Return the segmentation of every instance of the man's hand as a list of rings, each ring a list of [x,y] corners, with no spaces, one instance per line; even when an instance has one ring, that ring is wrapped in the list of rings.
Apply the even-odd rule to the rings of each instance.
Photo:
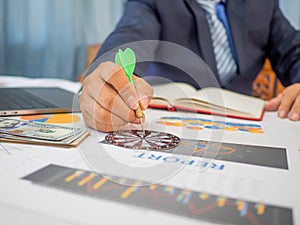
[[[300,119],[300,83],[298,83],[287,87],[281,94],[271,100],[265,105],[265,109],[268,111],[274,111],[278,110],[278,115],[280,118],[284,118],[288,117],[290,120],[295,121],[299,121]]]
[[[82,93],[80,99],[80,107],[85,121],[87,125],[97,130],[104,132],[109,132],[123,129],[129,123],[133,123],[137,124],[140,123],[140,119],[135,116],[135,111],[140,105],[143,110],[147,108],[153,94],[153,90],[151,86],[142,79],[135,76],[133,76],[135,87],[135,89],[133,88],[121,67],[111,62],[106,62],[99,65],[89,76],[84,79]]]

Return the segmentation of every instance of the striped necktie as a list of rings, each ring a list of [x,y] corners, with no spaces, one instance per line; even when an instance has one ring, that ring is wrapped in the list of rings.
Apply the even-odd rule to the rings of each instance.
[[[222,85],[226,85],[235,75],[237,70],[237,66],[232,53],[230,47],[226,30],[224,26],[217,16],[216,11],[216,6],[217,2],[213,0],[197,0],[201,7],[206,11],[207,19],[209,25],[211,36],[215,57],[220,80]]]

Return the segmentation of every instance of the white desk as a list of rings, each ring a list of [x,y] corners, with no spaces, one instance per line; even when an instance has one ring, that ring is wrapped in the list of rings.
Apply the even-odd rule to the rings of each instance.
[[[89,169],[80,152],[86,148],[95,149],[99,148],[99,139],[103,138],[104,134],[93,133],[79,148],[71,149],[13,144],[3,144],[11,154],[6,154],[0,151],[0,175],[1,179],[0,206],[1,224],[98,224],[199,224],[198,220],[188,218],[155,210],[150,210],[126,204],[121,204],[106,200],[90,197],[35,184],[21,178],[50,164],[60,165],[74,168]],[[300,124],[276,118],[276,113],[266,113],[264,119],[260,124],[264,130],[264,134],[255,134],[244,132],[216,131],[212,132],[208,128],[198,132],[200,140],[211,140],[243,144],[282,147],[287,149],[288,170],[218,160],[214,162],[223,164],[225,169],[221,170],[208,169],[204,172],[199,172],[199,168],[185,167],[177,174],[166,180],[164,184],[174,185],[179,188],[188,188],[194,191],[203,192],[235,199],[244,199],[245,201],[262,202],[266,204],[282,207],[292,208],[294,224],[300,224],[300,184],[299,180],[300,172]],[[155,122],[162,116],[179,116],[166,111],[147,110],[146,114],[149,127],[153,129],[166,129],[170,132],[185,138],[189,138],[195,136],[195,131],[187,131],[185,127],[163,127]],[[127,150],[123,155],[112,153],[116,159],[128,163],[137,163],[131,156],[137,153]],[[181,116],[191,117],[210,118],[207,116],[180,112]],[[67,87],[76,91],[79,85],[68,81]],[[118,167],[112,166],[106,170],[118,174]],[[85,125],[82,120],[74,125],[81,127]],[[245,123],[249,122],[229,119],[226,121]],[[5,79],[0,78],[1,83],[7,82],[10,78]],[[141,167],[147,161],[139,162]],[[55,80],[55,84],[63,84]],[[130,178],[135,174],[128,174]],[[35,80],[38,86],[40,81]],[[204,222],[200,224],[212,224]]]

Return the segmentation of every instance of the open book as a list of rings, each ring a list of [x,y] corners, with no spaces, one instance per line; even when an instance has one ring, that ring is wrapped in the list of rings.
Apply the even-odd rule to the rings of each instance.
[[[177,110],[183,110],[196,112],[230,117],[234,118],[261,121],[264,114],[264,100],[257,98],[237,93],[219,88],[212,87],[204,88],[200,90],[196,90],[193,86],[183,83],[168,83],[154,86],[154,96],[150,103],[149,107],[152,108],[167,109],[172,111]]]

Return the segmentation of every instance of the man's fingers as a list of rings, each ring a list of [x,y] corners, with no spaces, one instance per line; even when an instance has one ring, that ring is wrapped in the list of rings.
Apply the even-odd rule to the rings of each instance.
[[[286,118],[294,103],[297,97],[300,93],[300,89],[294,87],[297,87],[293,85],[289,87],[283,92],[283,95],[281,103],[278,109],[278,116],[281,118]]]
[[[81,106],[85,111],[89,112],[89,114],[99,122],[103,123],[104,124],[112,124],[117,126],[122,125],[125,123],[128,123],[128,114],[125,119],[107,109],[106,109],[92,98],[90,99],[81,101]],[[139,119],[135,117],[135,115],[133,111],[132,112],[132,118],[130,122],[135,123],[139,123]],[[128,108],[126,105],[125,108],[126,106],[128,110]]]
[[[113,90],[109,84],[105,84],[102,88],[96,100],[103,107],[107,110],[117,115],[125,121],[128,121],[132,123],[136,123],[137,119],[134,111],[130,108],[127,105],[114,89]]]
[[[99,131],[106,132],[111,132],[120,130],[124,130],[127,125],[125,122],[123,125],[119,125],[107,124],[101,123],[94,118],[89,112],[84,112],[83,115],[84,120],[87,125],[92,128]]]
[[[300,84],[294,84],[286,88],[284,92],[268,102],[265,106],[265,110],[271,111],[275,111],[278,110],[278,115],[280,118],[284,118],[288,117],[291,120],[296,121],[300,120]]]
[[[101,77],[103,81],[109,84],[119,93],[122,98],[130,108],[135,110],[139,107],[138,102],[138,98],[136,94],[136,92],[134,88],[130,83],[128,78],[122,68],[116,64],[115,64],[111,62],[105,62],[100,65],[97,69],[97,70],[101,71]]]
[[[95,90],[91,93],[95,100],[99,93],[95,93],[95,91],[100,89],[95,87],[95,85],[99,85],[99,83],[105,84],[106,83],[112,86],[110,87],[115,90],[121,97],[124,101],[131,109],[136,110],[139,106],[139,100],[143,109],[146,109],[153,94],[153,90],[151,86],[147,82],[140,78],[134,75],[132,75],[134,82],[134,86],[130,83],[128,78],[122,68],[118,65],[111,62],[104,62],[98,66],[98,68],[92,73],[99,74],[98,78],[99,78],[103,81],[101,82],[95,80],[86,82],[92,87],[88,89]]]
[[[282,98],[282,94],[281,94],[276,97],[272,99],[266,104],[264,108],[266,109],[264,110],[271,111],[277,111],[280,105]]]
[[[143,110],[147,109],[151,99],[152,99],[153,93],[153,88],[143,79],[139,78],[135,78],[134,81],[134,82],[140,105]]]
[[[134,111],[130,109],[130,105],[128,102],[126,103],[122,99],[118,92],[112,85],[108,83],[103,80],[103,76],[106,80],[108,71],[107,72],[105,66],[104,68],[102,63],[93,73],[84,80],[84,84],[83,93],[87,93],[96,101],[100,103],[103,107],[117,115],[119,115],[125,120],[130,122],[135,123],[135,119],[136,119]],[[124,93],[123,96],[130,95],[132,87],[129,83],[128,79],[123,73],[120,77],[127,79],[124,81],[121,78],[119,82],[125,82],[129,86],[122,84],[124,88],[123,91],[129,93]],[[138,106],[135,106],[138,102],[136,95],[130,99],[133,103],[131,104],[131,108],[138,108]],[[108,65],[110,67],[115,68],[117,65],[110,63],[104,63],[104,65]],[[103,67],[100,72],[99,67]]]
[[[142,121],[135,116],[135,110],[141,105],[142,109],[146,109],[153,94],[153,89],[146,81],[133,75],[134,85],[130,84],[129,80],[121,67],[111,62],[106,62],[99,65],[83,82],[83,89],[80,101],[81,110],[88,126],[98,130],[107,132],[109,131],[118,130],[128,125],[128,122],[138,124]]]
[[[293,106],[289,114],[289,119],[293,121],[297,121],[300,120],[300,96],[299,94],[295,101]]]
[[[103,108],[92,98],[90,96],[82,95],[80,99],[81,103],[80,105],[84,119],[86,123],[88,126],[100,131],[107,132],[118,130],[123,127],[127,124],[127,122]]]

